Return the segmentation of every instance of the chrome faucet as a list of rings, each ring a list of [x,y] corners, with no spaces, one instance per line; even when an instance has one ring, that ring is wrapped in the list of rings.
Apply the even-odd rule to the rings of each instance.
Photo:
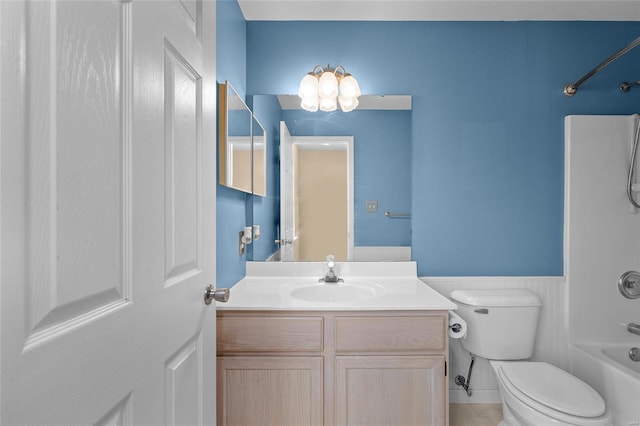
[[[640,324],[632,323],[628,323],[627,325],[627,329],[630,333],[640,335]]]
[[[335,259],[333,255],[329,255],[327,258],[327,271],[324,277],[319,279],[319,282],[334,283],[343,282],[343,279],[339,278],[335,270],[335,263],[334,259]]]

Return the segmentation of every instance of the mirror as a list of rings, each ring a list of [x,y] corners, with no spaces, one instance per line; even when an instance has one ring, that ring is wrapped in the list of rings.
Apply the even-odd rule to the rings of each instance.
[[[266,175],[267,145],[266,132],[264,128],[254,115],[252,115],[252,160],[253,182],[252,192],[256,195],[263,196],[263,197],[267,195],[267,180]]]
[[[292,137],[297,138],[324,136],[329,137],[347,136],[353,138],[353,209],[353,252],[349,260],[411,260],[411,222],[409,214],[411,210],[411,141],[412,125],[411,96],[361,96],[359,108],[351,112],[312,113],[300,110],[298,96],[253,95],[254,113],[270,132],[278,133],[279,121],[284,121]],[[253,261],[279,260],[283,249],[273,245],[273,239],[265,238],[255,242]],[[284,233],[280,226],[280,219],[285,212],[279,208],[274,217],[265,218],[262,200],[257,203],[255,197],[252,207],[258,222],[276,221],[278,229],[274,238],[283,241]],[[268,163],[274,178],[280,180],[282,137],[271,134],[268,138],[269,149],[274,151],[279,161]],[[313,190],[305,190],[306,198],[325,199],[326,195],[319,195]],[[279,201],[286,199],[288,194],[275,194]],[[323,261],[325,256],[332,253],[322,253],[322,259],[303,259]],[[271,109],[265,110],[264,105],[269,105]],[[276,187],[280,189],[281,181]]]
[[[219,108],[219,117],[218,121],[219,133],[219,178],[220,184],[240,191],[252,193],[252,137],[251,133],[252,121],[252,115],[250,110],[229,82],[218,84]]]

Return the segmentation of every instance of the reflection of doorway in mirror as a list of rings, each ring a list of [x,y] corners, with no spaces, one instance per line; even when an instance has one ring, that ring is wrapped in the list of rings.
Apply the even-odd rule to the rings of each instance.
[[[253,157],[252,161],[253,169],[253,193],[257,195],[266,196],[266,184],[267,186],[266,177],[266,143],[258,143],[254,142],[252,152]]]
[[[354,213],[353,191],[354,185],[354,153],[352,136],[334,136],[330,137],[316,136],[307,137],[290,135],[285,123],[281,121],[281,228],[280,251],[281,261],[325,261],[328,254],[333,254],[338,261],[353,260],[354,240],[353,235]]]
[[[347,152],[344,146],[294,144],[294,159],[295,215],[298,226],[298,239],[295,248],[295,258],[299,261],[324,261],[328,254],[333,254],[337,261],[348,261],[347,224],[348,200],[348,169]]]
[[[227,156],[227,174],[226,181],[230,186],[247,192],[251,192],[251,173],[247,173],[247,170],[251,170],[252,155],[251,148],[251,139],[248,137],[233,137],[231,135],[228,139]]]

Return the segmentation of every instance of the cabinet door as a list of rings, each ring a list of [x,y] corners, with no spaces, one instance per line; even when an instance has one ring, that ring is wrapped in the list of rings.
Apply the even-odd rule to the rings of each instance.
[[[336,425],[391,426],[401,425],[405,426],[416,425],[430,426],[445,425],[445,397],[444,356],[341,356],[336,358],[336,403]]]
[[[258,356],[226,357],[218,357],[218,426],[247,425],[274,426],[292,425],[301,426],[321,426],[323,422],[323,357],[262,357]]]

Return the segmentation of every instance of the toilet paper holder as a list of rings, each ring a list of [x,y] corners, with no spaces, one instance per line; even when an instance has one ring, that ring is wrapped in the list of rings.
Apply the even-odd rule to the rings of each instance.
[[[449,328],[455,333],[457,333],[461,331],[462,329],[462,325],[458,323],[454,323],[454,324],[449,325]]]
[[[466,334],[467,326],[465,320],[458,315],[451,311],[449,311],[448,325],[449,333],[449,337],[455,339],[463,338]]]

